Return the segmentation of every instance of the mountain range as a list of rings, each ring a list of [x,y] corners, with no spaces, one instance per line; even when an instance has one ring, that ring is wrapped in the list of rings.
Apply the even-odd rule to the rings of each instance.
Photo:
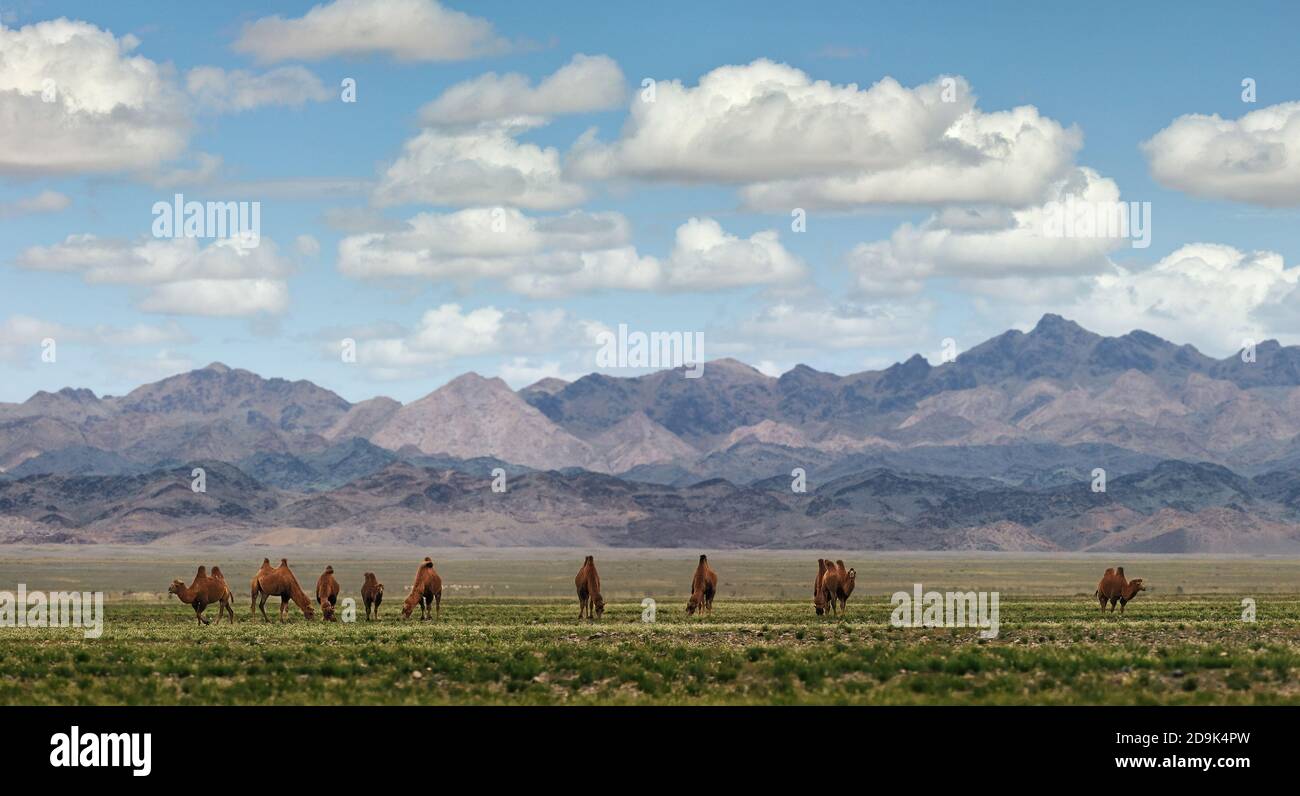
[[[656,546],[802,548],[1285,552],[1300,548],[1300,347],[1263,342],[1250,357],[1213,358],[1142,331],[1109,338],[1048,314],[1030,332],[1007,331],[935,367],[918,355],[888,368],[841,376],[800,365],[775,378],[733,359],[709,361],[700,378],[685,378],[681,368],[625,378],[594,373],[570,382],[550,378],[516,391],[499,379],[467,372],[408,405],[383,396],[353,404],[312,382],[266,378],[218,363],[110,397],[73,387],[0,406],[0,542],[260,543],[373,541],[445,545]],[[206,470],[206,493],[189,488],[196,466]],[[796,468],[804,472],[805,492],[793,489]],[[1094,489],[1098,469],[1105,471],[1105,491]]]

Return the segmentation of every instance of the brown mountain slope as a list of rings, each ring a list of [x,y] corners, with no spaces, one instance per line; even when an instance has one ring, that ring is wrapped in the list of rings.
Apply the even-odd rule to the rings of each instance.
[[[409,444],[428,454],[447,454],[459,457],[494,456],[519,464],[540,469],[576,466],[586,467],[599,466],[599,458],[591,446],[562,429],[524,401],[499,378],[487,379],[472,372],[457,378],[426,396],[399,409],[370,438],[374,444],[395,451]]]

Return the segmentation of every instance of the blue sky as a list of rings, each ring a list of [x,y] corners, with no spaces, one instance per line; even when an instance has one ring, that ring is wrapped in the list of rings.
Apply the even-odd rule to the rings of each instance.
[[[411,401],[466,370],[505,377],[515,388],[548,373],[568,378],[596,369],[591,332],[598,327],[705,332],[707,357],[734,356],[776,374],[800,362],[839,374],[883,366],[918,352],[935,359],[944,337],[963,349],[1012,326],[1027,328],[1045,311],[1060,312],[1106,334],[1141,327],[1224,357],[1248,337],[1300,342],[1293,303],[1300,252],[1300,148],[1295,5],[1263,3],[1229,9],[1192,4],[822,3],[811,9],[764,3],[660,3],[652,11],[599,3],[435,3],[431,0],[346,0],[315,29],[305,25],[314,3],[2,3],[0,105],[15,122],[0,168],[0,401],[21,401],[37,390],[74,385],[110,394],[215,360],[270,376],[311,379],[354,401],[381,394]],[[590,285],[563,269],[548,291],[521,289],[543,258],[527,253],[504,264],[482,240],[453,279],[436,270],[395,278],[373,262],[348,268],[339,247],[348,237],[392,235],[420,214],[445,216],[472,209],[507,209],[534,223],[572,214],[617,214],[627,229],[618,244],[576,248],[629,252],[663,277],[649,287],[616,273]],[[600,73],[569,91],[533,100],[530,123],[505,139],[550,150],[578,199],[530,202],[509,191],[464,200],[437,175],[476,168],[473,156],[442,163],[436,150],[405,171],[406,195],[384,200],[383,178],[419,135],[490,137],[507,113],[459,125],[421,120],[420,108],[485,73],[516,73],[532,87],[581,55],[605,56]],[[204,274],[221,263],[182,262],[166,277],[138,253],[150,241],[151,207],[179,191],[194,201],[261,201],[264,260],[242,262],[230,290],[269,281],[273,300],[244,307]],[[1052,198],[1055,182],[1075,185],[1112,185],[1121,200],[1151,203],[1151,246],[1136,250],[1123,241],[1061,248],[1039,261],[1034,224],[994,240],[966,238],[943,214],[976,214],[993,227]],[[1038,139],[957,148],[952,128],[915,132],[946,113],[929,105],[908,122],[889,118],[893,105],[862,101],[879,81],[893,79],[909,97],[948,75],[960,80],[961,125],[980,125],[1021,107],[1052,141],[1024,159],[1025,190],[977,171],[979,162],[1020,158]],[[756,59],[770,61],[813,109],[804,136],[796,113],[770,136],[753,119],[688,105],[703,77],[723,68],[775,108],[787,89],[767,84]],[[698,134],[754,156],[720,178],[697,139],[672,139],[673,118],[643,139],[655,156],[637,161],[634,112],[644,78],[680,83],[681,93],[661,93],[648,114],[683,113]],[[783,199],[784,158],[831,162],[815,180],[881,178],[881,185],[846,201],[807,207],[807,231],[792,231],[790,209],[808,202]],[[483,40],[478,52],[404,50],[403,31],[455,12]],[[87,166],[77,154],[90,141],[143,141],[134,125],[147,131],[162,154],[126,154]],[[821,138],[862,141],[878,125],[883,144],[849,156],[817,151]],[[675,235],[692,219],[711,219],[702,248],[675,252]],[[268,76],[263,93],[241,110],[223,106],[245,81]],[[596,141],[612,166],[582,170],[575,155],[582,140]],[[55,75],[65,90],[53,104],[35,105],[43,76]],[[343,12],[377,14],[381,31],[367,40]],[[210,94],[193,91],[187,76],[205,66],[218,68]],[[343,363],[337,353],[344,336],[358,341],[359,362]],[[381,238],[380,258],[420,245]],[[357,103],[339,101],[344,78],[356,80]],[[68,241],[87,234],[106,244],[108,253]],[[56,362],[40,360],[46,337],[58,342]],[[750,186],[773,186],[765,201],[748,201]],[[913,197],[901,203],[879,194],[892,186]],[[1256,102],[1242,101],[1245,78],[1255,80]],[[90,132],[82,139],[67,133],[69,120]],[[113,256],[112,277],[93,270]],[[850,103],[840,129],[835,104]]]

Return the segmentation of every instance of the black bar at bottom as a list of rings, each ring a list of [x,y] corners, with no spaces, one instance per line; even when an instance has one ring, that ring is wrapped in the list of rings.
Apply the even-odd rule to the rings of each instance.
[[[134,766],[103,767],[73,766],[61,749],[81,755],[91,745],[103,753],[106,734],[149,733],[149,782],[190,782],[215,775],[228,785],[247,775],[310,778],[381,777],[386,790],[408,776],[426,776],[430,770],[488,775],[495,787],[514,780],[531,786],[562,785],[574,770],[628,778],[640,785],[658,781],[677,784],[691,771],[774,785],[773,773],[832,771],[851,778],[891,770],[922,778],[924,783],[1045,775],[1057,783],[1101,774],[1118,783],[1134,778],[1181,781],[1209,777],[1220,781],[1287,774],[1299,756],[1289,742],[1300,719],[1300,707],[1038,707],[524,708],[502,707],[16,707],[0,711],[0,743],[6,778],[41,775],[37,782],[56,787],[64,781],[132,780]],[[123,740],[114,736],[107,752]],[[78,748],[71,746],[75,726]]]

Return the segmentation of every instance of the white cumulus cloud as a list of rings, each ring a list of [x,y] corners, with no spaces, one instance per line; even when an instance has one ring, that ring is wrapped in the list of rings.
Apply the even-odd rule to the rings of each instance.
[[[816,80],[788,65],[759,59],[745,66],[722,66],[703,76],[694,88],[677,81],[658,81],[651,99],[642,91],[632,100],[629,119],[619,140],[605,144],[586,134],[569,153],[568,168],[577,178],[629,178],[678,182],[716,182],[741,184],[744,202],[757,209],[844,207],[878,203],[939,203],[970,202],[1020,205],[1038,201],[1048,183],[1069,168],[1082,136],[1041,115],[1031,105],[991,114],[979,110],[964,78],[941,78],[910,90],[888,77],[866,89]]]
[[[191,132],[185,96],[177,87],[171,70],[133,52],[140,42],[132,35],[118,37],[89,23],[60,18],[15,29],[0,26],[0,120],[0,174],[69,174],[151,170],[182,152]]]
[[[363,329],[352,336],[358,341],[357,362],[365,367],[389,372],[400,369],[440,363],[459,358],[490,355],[523,355],[550,352],[562,347],[589,344],[594,340],[594,326],[576,320],[562,309],[543,309],[528,311],[488,306],[467,310],[458,304],[448,303],[426,311],[415,326],[396,336],[366,336]]]
[[[130,285],[144,288],[138,307],[151,313],[226,317],[283,312],[288,306],[287,278],[293,266],[281,256],[275,242],[263,236],[256,247],[241,245],[235,239],[221,239],[203,246],[197,238],[124,240],[99,238],[92,235],[71,235],[59,244],[29,247],[19,254],[15,264],[26,270],[78,274],[88,283]]]
[[[334,57],[384,53],[400,61],[453,61],[500,53],[509,49],[509,44],[496,34],[490,21],[448,8],[435,0],[336,0],[312,7],[303,17],[286,19],[277,15],[259,19],[246,25],[234,45],[236,51],[252,55],[261,63],[295,60],[313,61]]]
[[[846,258],[860,291],[870,294],[902,294],[919,292],[929,277],[997,278],[1012,275],[1044,277],[1102,271],[1110,267],[1109,253],[1138,241],[1139,230],[1150,234],[1150,217],[1138,205],[1139,225],[1131,225],[1132,207],[1121,202],[1117,183],[1086,168],[1078,168],[1048,186],[1046,202],[1018,209],[994,207],[950,207],[936,213],[919,225],[905,224],[896,229],[887,240],[860,244]],[[1127,227],[1121,227],[1116,213],[1123,213]],[[1070,227],[1065,225],[1066,215],[1071,217]],[[1131,237],[1121,237],[1125,229]]]
[[[617,107],[625,101],[627,93],[623,74],[615,61],[607,56],[578,54],[566,65],[534,85],[527,76],[517,73],[499,74],[489,73],[450,87],[439,97],[421,109],[420,118],[425,125],[463,124],[521,116],[548,116],[596,111]]]
[[[44,190],[37,194],[5,202],[0,202],[0,218],[7,218],[35,214],[60,212],[70,206],[72,199],[66,195],[56,191]]]
[[[373,202],[381,206],[409,203],[420,203],[438,206],[459,206],[500,204],[537,210],[552,210],[581,204],[586,198],[585,189],[564,179],[557,149],[519,142],[516,137],[531,125],[517,119],[508,124],[486,123],[471,129],[453,130],[433,128],[425,129],[404,144],[402,155],[386,169],[372,195]]]
[[[511,291],[533,297],[557,297],[598,290],[699,291],[796,282],[806,276],[806,265],[782,246],[775,231],[762,231],[746,239],[726,232],[714,219],[690,219],[677,230],[674,246],[667,258],[646,257],[629,244],[630,226],[620,213],[575,211],[555,217],[533,217],[509,208],[473,208],[448,214],[423,213],[411,219],[402,231],[365,233],[346,237],[339,243],[339,270],[354,278],[422,277],[471,283],[481,279],[499,280]]]
[[[1179,117],[1143,144],[1153,177],[1164,186],[1198,196],[1275,206],[1300,204],[1300,102],[1289,102],[1255,110],[1236,120],[1224,119],[1217,115],[1190,114]]]
[[[217,67],[205,66],[192,69],[186,75],[186,89],[205,109],[217,112],[240,112],[266,106],[280,106],[299,107],[310,101],[324,101],[332,96],[317,76],[301,66],[281,67],[259,74],[244,70],[225,70]]]

